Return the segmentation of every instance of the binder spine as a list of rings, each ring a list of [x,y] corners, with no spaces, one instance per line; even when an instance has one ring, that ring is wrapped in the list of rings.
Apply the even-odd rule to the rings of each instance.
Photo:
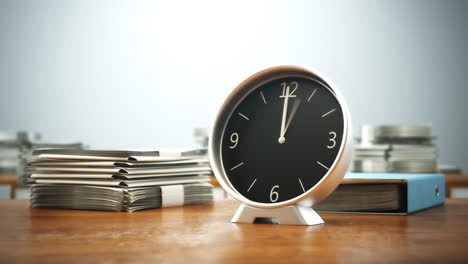
[[[444,203],[445,201],[445,194],[446,190],[445,181],[445,176],[441,174],[428,174],[424,175],[420,175],[424,177],[407,177],[407,213],[411,213],[420,210]]]

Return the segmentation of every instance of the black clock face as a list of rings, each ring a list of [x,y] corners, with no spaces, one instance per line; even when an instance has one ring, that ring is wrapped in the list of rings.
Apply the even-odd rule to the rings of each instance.
[[[272,81],[259,87],[246,96],[231,115],[227,123],[222,140],[222,161],[226,175],[233,186],[240,194],[252,201],[262,203],[277,203],[292,199],[306,192],[315,185],[325,176],[336,159],[342,143],[344,126],[342,109],[334,94],[321,83],[309,79],[288,77]]]

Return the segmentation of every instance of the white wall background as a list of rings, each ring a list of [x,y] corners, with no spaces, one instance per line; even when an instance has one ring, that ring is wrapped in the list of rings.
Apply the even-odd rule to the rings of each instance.
[[[342,89],[349,104],[356,133],[361,124],[431,123],[438,138],[442,162],[459,165],[468,170],[467,116],[468,80],[468,1],[223,1],[0,1],[0,130],[26,129],[41,132],[46,141],[82,141],[96,148],[145,148],[194,146],[191,128],[209,126],[218,107],[230,91],[246,77],[266,67],[284,64],[297,64],[313,67],[324,73]]]

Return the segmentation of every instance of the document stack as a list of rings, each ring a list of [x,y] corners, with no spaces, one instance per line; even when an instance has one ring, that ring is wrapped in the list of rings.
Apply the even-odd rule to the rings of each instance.
[[[193,131],[193,136],[198,144],[202,147],[200,148],[206,149],[208,148],[209,134],[209,129],[207,128],[195,128]]]
[[[40,138],[39,134],[33,133],[29,133],[22,131],[16,132],[12,132],[0,131],[0,174],[12,174],[16,173],[17,168],[20,162],[20,150],[23,145],[32,140],[36,140]]]
[[[83,143],[68,143],[70,144],[62,143],[37,143],[29,141],[25,141],[19,148],[19,160],[16,172],[18,176],[18,183],[22,185],[27,185],[27,177],[28,171],[27,167],[28,161],[32,159],[32,154],[35,149],[45,149],[45,148],[49,149],[56,148],[61,149],[65,148],[70,149],[83,149]]]
[[[32,159],[29,164],[28,182],[31,186],[31,194],[30,205],[34,208],[53,208],[114,211],[125,211],[129,212],[144,209],[208,203],[213,200],[212,186],[206,182],[210,180],[211,171],[205,153],[198,151],[174,152],[148,151],[116,151],[94,150],[60,149],[43,149],[33,151]]]
[[[432,126],[403,125],[405,126],[387,125],[377,126],[365,125],[361,129],[361,133],[360,144],[355,148],[354,167],[354,172],[385,173],[433,173],[438,172],[438,151],[433,142],[432,130]]]

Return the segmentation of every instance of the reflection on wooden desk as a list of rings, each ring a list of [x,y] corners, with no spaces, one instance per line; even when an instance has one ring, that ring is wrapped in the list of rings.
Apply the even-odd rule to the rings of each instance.
[[[468,200],[458,199],[448,199],[447,204],[406,216],[359,215],[353,214],[321,214],[326,224],[317,226],[294,226],[235,224],[228,222],[239,205],[235,200],[223,200],[210,205],[179,207],[126,213],[61,210],[29,209],[27,200],[0,200],[1,213],[0,218],[0,263],[17,263],[21,262],[54,263],[148,262],[233,263],[314,262],[321,263],[350,262],[360,263],[365,262],[377,263],[386,262],[468,262]]]

